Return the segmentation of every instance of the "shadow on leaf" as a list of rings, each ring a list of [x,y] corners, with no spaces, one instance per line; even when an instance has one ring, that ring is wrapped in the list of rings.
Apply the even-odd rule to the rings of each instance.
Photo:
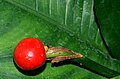
[[[13,59],[13,61],[15,66],[18,70],[20,72],[24,74],[25,75],[30,76],[34,76],[39,74],[43,72],[46,67],[46,63],[41,67],[38,68],[33,70],[24,70],[17,66],[17,65]]]
[[[105,76],[105,75],[95,71],[94,69],[91,69],[87,67],[83,64],[86,64],[81,62],[82,63],[78,63],[71,60],[64,60],[66,61],[62,61],[57,63],[53,63],[52,66],[53,67],[57,67],[70,64],[76,66],[90,71],[96,74],[103,76]],[[105,77],[109,78],[111,77],[107,76]],[[96,64],[96,66],[97,66],[97,65]],[[93,65],[93,67],[94,67],[94,66]],[[102,70],[102,69],[101,68],[101,70]]]

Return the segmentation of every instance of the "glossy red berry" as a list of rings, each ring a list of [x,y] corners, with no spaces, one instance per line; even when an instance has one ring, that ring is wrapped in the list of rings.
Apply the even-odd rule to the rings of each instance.
[[[19,42],[14,51],[14,60],[15,62],[18,66],[19,67],[24,70],[33,70],[39,67],[40,67],[45,63],[46,59],[46,55],[45,51],[44,46],[41,41],[35,38],[27,38],[23,39],[23,40]]]

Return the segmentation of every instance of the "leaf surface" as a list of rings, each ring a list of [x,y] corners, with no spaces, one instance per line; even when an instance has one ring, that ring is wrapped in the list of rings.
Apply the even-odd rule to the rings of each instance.
[[[99,0],[95,2],[96,4],[96,13],[98,20],[101,30],[101,32],[103,35],[103,37],[109,50],[110,55],[116,59],[120,59],[120,54],[119,56],[120,48],[120,40],[119,42],[120,36],[120,26],[119,28],[120,22],[120,6],[119,8],[120,1],[115,1],[111,0],[107,1],[103,0]]]

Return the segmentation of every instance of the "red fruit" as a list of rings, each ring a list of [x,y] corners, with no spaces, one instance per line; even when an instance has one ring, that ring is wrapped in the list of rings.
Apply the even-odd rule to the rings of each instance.
[[[40,67],[45,63],[46,59],[46,55],[45,51],[44,46],[41,41],[35,38],[27,38],[23,39],[23,40],[19,42],[14,51],[14,60],[15,62],[18,66],[19,67],[24,70],[33,70],[39,67]]]

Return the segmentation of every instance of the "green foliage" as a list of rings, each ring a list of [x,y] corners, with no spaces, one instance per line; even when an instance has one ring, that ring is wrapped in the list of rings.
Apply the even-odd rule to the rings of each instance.
[[[120,49],[120,45],[119,47],[120,43],[119,41],[120,37],[120,26],[119,28],[120,22],[120,6],[119,8],[120,1],[118,0],[115,1],[111,0],[108,1],[106,0],[107,1],[103,0],[105,1],[99,0],[98,0],[94,3],[96,3],[96,13],[98,20],[101,30],[103,37],[106,43],[109,50],[109,52],[111,55],[113,57],[117,59],[120,59],[120,54],[119,56]]]
[[[101,79],[107,79],[104,77],[108,77],[110,78],[116,76],[120,74],[120,61],[114,59],[110,56],[108,51],[105,46],[101,37],[99,28],[98,27],[94,18],[95,18],[93,10],[94,2],[94,0],[3,0],[0,4],[0,78],[3,79],[8,79],[6,78],[13,79],[66,79],[96,79],[94,78]],[[44,65],[43,70],[39,69],[34,72],[24,72],[20,70],[20,72],[15,66],[13,60],[13,54],[14,48],[19,41],[26,37],[33,37],[41,39],[44,43],[49,45],[56,46],[61,46],[72,50],[76,52],[78,52],[84,55],[84,59],[76,59],[71,61],[67,61],[56,64],[52,66],[50,62],[48,62]],[[102,33],[107,33],[107,31],[102,31]],[[94,3],[97,8],[100,5],[96,6],[96,4],[98,3]],[[102,20],[101,16],[98,16],[101,18],[100,21]],[[98,9],[97,11],[96,9],[97,13],[99,13]],[[32,76],[27,76],[29,75],[34,75]],[[102,28],[102,23],[101,26]],[[24,74],[29,74],[27,75]]]

